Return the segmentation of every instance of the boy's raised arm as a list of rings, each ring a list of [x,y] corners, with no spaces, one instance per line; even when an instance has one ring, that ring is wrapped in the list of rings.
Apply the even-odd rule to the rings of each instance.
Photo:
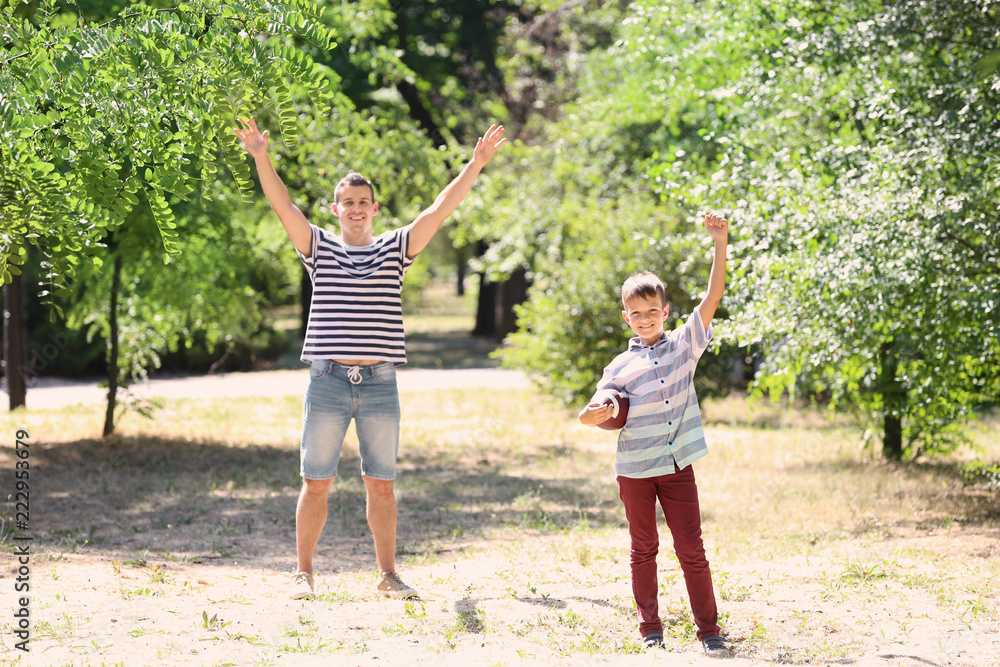
[[[500,146],[505,142],[503,126],[491,125],[484,136],[477,139],[473,157],[465,166],[460,174],[443,190],[429,207],[419,214],[410,226],[407,256],[413,259],[429,243],[447,217],[454,211],[471,189],[482,168],[490,161]]]
[[[274,168],[268,153],[268,131],[260,133],[254,120],[238,119],[245,127],[237,128],[233,131],[242,141],[247,150],[255,160],[259,179],[264,193],[297,250],[305,256],[309,256],[311,252],[312,230],[307,220],[299,208],[293,204],[286,188]]]
[[[728,237],[728,222],[721,214],[711,213],[706,216],[704,224],[714,241],[714,255],[710,275],[708,292],[698,307],[699,312],[704,325],[707,330],[720,302],[725,290]]]

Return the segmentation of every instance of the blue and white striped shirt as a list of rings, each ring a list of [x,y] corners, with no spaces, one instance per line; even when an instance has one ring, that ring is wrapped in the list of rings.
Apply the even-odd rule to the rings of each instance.
[[[626,391],[629,401],[629,410],[626,423],[619,434],[615,466],[616,475],[632,478],[645,478],[675,473],[675,464],[681,470],[709,452],[704,437],[702,420],[693,382],[696,365],[712,337],[711,327],[706,331],[699,311],[695,309],[693,314],[684,325],[664,336],[652,346],[645,346],[639,337],[630,339],[628,350],[617,356],[605,369],[592,402],[600,402],[616,391]]]
[[[340,237],[311,224],[313,234],[310,256],[298,253],[309,274],[314,287],[309,318],[301,357],[303,361],[330,359],[360,360],[374,359],[401,364],[406,362],[401,293],[404,276],[414,259],[406,257],[409,227],[399,228],[383,233],[367,246],[349,246]]]

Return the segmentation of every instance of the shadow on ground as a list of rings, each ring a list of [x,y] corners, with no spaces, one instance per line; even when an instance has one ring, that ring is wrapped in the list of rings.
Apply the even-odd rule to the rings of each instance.
[[[798,472],[810,476],[859,478],[870,473],[874,467],[883,466],[888,468],[890,474],[910,483],[916,491],[908,492],[907,498],[914,498],[913,493],[918,494],[922,499],[921,505],[935,508],[937,514],[946,515],[951,520],[958,520],[965,524],[995,527],[1000,521],[1000,490],[990,476],[964,473],[961,465],[953,461],[916,461],[903,464],[891,462],[876,463],[847,460],[811,462],[796,465],[786,465],[783,470],[788,473]],[[924,530],[935,528],[940,525],[941,520],[935,517],[929,518],[902,518],[894,521],[894,525]],[[866,532],[872,527],[862,523],[856,530],[857,534]]]
[[[152,437],[118,437],[34,445],[32,456],[32,527],[40,552],[75,553],[127,560],[131,554],[151,553],[198,561],[237,560],[242,566],[285,569],[294,557],[294,514],[300,484],[298,450],[265,445],[235,446],[216,442]],[[400,508],[398,554],[420,557],[461,550],[473,539],[492,529],[549,532],[580,526],[618,525],[621,520],[613,498],[596,490],[603,482],[580,478],[551,479],[520,474],[497,465],[474,461],[455,467],[441,465],[439,456],[417,452],[401,457],[397,492]],[[341,571],[372,566],[371,540],[365,517],[365,499],[357,455],[346,450],[329,500],[329,518],[317,557]],[[518,460],[517,470],[539,469],[551,463],[551,448],[539,447],[539,455]]]

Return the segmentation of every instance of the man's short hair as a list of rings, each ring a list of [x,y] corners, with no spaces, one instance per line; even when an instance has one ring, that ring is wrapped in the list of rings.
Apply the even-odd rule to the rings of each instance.
[[[666,304],[665,291],[663,283],[657,276],[648,271],[643,271],[634,274],[627,279],[623,285],[621,290],[623,306],[627,308],[627,302],[635,297],[646,298],[659,297],[661,303]]]
[[[338,202],[340,193],[344,187],[351,186],[357,186],[366,185],[370,188],[372,195],[372,201],[375,202],[375,191],[373,183],[367,178],[361,174],[356,172],[351,172],[339,181],[335,188],[334,195],[334,202]]]

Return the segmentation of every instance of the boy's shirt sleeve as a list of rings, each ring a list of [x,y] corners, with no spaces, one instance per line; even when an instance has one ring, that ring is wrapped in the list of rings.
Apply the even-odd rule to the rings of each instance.
[[[695,359],[699,359],[707,348],[709,343],[712,339],[714,333],[711,325],[706,329],[702,318],[699,309],[695,308],[692,315],[684,325],[685,330],[684,335],[688,339],[691,351]]]
[[[321,230],[315,225],[309,222],[312,234],[309,254],[305,255],[296,248],[296,252],[308,272],[310,279],[314,281],[315,277],[316,265],[319,244],[321,237]]]
[[[598,383],[594,396],[590,399],[590,403],[600,403],[617,393],[624,390],[617,377],[617,372],[614,370],[615,364],[613,363],[605,368],[601,379]]]

